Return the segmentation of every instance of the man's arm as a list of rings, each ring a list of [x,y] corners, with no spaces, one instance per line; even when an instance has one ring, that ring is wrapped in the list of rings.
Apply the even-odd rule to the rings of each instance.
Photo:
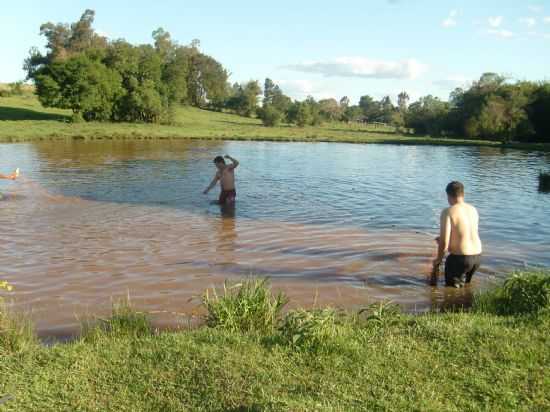
[[[0,174],[0,179],[11,180],[16,180],[16,179],[18,176],[18,171],[15,172],[9,175],[4,175]]]
[[[451,222],[450,217],[448,213],[448,208],[442,211],[440,219],[440,235],[438,239],[438,253],[436,258],[433,262],[434,266],[439,266],[441,263],[449,247],[451,232]]]
[[[217,172],[215,176],[209,185],[203,192],[203,194],[207,194],[217,183],[220,178],[219,174]]]
[[[227,167],[231,168],[229,169],[234,169],[238,167],[239,166],[239,162],[235,159],[228,155],[226,155],[225,158],[230,160],[233,163]]]

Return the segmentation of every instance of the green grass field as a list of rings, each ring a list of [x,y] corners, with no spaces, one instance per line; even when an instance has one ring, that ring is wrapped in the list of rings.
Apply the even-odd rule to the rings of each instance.
[[[207,139],[243,140],[297,141],[367,143],[424,144],[498,146],[497,142],[456,139],[450,139],[423,137],[395,134],[392,128],[373,129],[360,124],[349,125],[341,123],[326,124],[319,127],[307,127],[303,128],[287,125],[271,128],[263,127],[259,119],[246,118],[231,114],[207,111],[189,107],[177,108],[174,125],[129,124],[125,123],[69,123],[70,111],[43,108],[35,96],[28,94],[22,96],[8,97],[0,97],[0,142],[18,142],[47,140],[88,139],[173,139],[184,138]]]
[[[194,330],[168,333],[154,332],[149,325],[146,315],[134,312],[124,305],[116,308],[111,319],[88,327],[84,335],[74,342],[47,347],[38,345],[26,329],[20,331],[8,322],[0,335],[0,398],[6,396],[2,411],[359,411],[367,410],[422,411],[550,411],[550,276],[546,273],[517,275],[503,286],[476,298],[472,312],[418,315],[403,315],[387,304],[370,306],[363,313],[341,313],[331,310],[280,312],[279,301],[267,293],[263,282],[245,283],[245,289],[230,289],[224,294],[204,297],[209,312],[208,325]]]

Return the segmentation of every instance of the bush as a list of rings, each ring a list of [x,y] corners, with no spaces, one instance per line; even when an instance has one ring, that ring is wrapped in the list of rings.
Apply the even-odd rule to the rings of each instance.
[[[513,275],[500,286],[490,291],[479,294],[475,297],[473,307],[474,311],[485,313],[490,313],[500,315],[537,315],[541,312],[550,308],[550,273],[546,272],[533,273],[517,273]]]
[[[383,301],[384,302],[375,303],[368,306],[364,308],[359,311],[359,315],[364,314],[366,322],[372,324],[379,326],[388,326],[395,323],[400,319],[401,315],[401,311],[399,306],[391,302]]]
[[[219,296],[214,288],[211,293],[207,290],[203,296],[202,301],[208,312],[206,316],[206,324],[210,327],[220,328],[234,332],[238,331],[242,332],[271,333],[275,330],[280,319],[281,311],[288,301],[285,295],[280,292],[275,298],[271,292],[267,279],[256,279],[252,278],[233,285],[224,282],[223,294]]]
[[[539,175],[539,191],[542,192],[546,193],[550,192],[550,173],[546,173],[542,172]]]
[[[0,354],[19,352],[36,343],[36,341],[31,324],[25,319],[21,318],[17,318],[8,312],[2,297],[0,295]],[[0,290],[11,291],[13,286],[4,281],[0,281]]]
[[[111,317],[107,319],[98,318],[98,320],[93,322],[85,321],[82,326],[82,336],[87,340],[93,340],[105,335],[118,336],[127,336],[136,337],[149,335],[154,331],[148,317],[145,313],[135,311],[132,307],[128,298],[113,304]]]
[[[282,338],[285,343],[298,348],[313,350],[317,350],[323,347],[335,337],[337,336],[336,313],[333,309],[328,309],[308,311],[302,309],[289,312],[284,319],[279,329]]]
[[[259,111],[259,116],[262,121],[263,125],[267,127],[274,127],[278,125],[281,121],[283,116],[281,112],[277,109],[271,105],[267,105]]]

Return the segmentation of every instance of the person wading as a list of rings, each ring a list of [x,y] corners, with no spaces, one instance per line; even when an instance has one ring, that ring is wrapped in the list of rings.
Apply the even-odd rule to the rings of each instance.
[[[221,190],[218,203],[223,206],[228,205],[235,204],[236,196],[235,177],[234,170],[238,167],[239,163],[237,160],[226,154],[225,158],[231,161],[231,164],[227,165],[223,157],[218,156],[214,159],[214,163],[217,169],[217,171],[210,185],[205,189],[203,193],[206,194],[216,185],[218,181],[220,182]]]
[[[464,201],[464,186],[461,182],[453,181],[447,185],[446,190],[449,206],[441,212],[440,227],[440,236],[436,239],[438,243],[438,253],[433,262],[434,273],[436,273],[445,256],[446,252],[450,252],[445,262],[445,280],[446,286],[455,287],[461,287],[470,282],[473,276],[480,266],[482,246],[478,231],[479,216],[476,208]]]

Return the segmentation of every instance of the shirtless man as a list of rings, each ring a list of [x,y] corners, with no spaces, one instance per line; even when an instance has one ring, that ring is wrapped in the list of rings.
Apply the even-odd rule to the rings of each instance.
[[[19,169],[17,169],[17,170],[12,173],[13,174],[7,175],[0,174],[0,179],[12,180],[16,180],[19,175]]]
[[[203,193],[206,194],[220,181],[221,191],[219,198],[219,205],[226,205],[233,204],[236,198],[235,181],[234,170],[238,167],[239,163],[237,160],[226,154],[225,158],[231,161],[231,165],[227,165],[223,157],[217,156],[214,160],[214,164],[216,165],[217,171],[211,183]]]
[[[482,247],[478,232],[479,217],[476,209],[464,201],[464,185],[456,180],[447,185],[446,191],[450,207],[443,210],[441,214],[440,229],[440,236],[436,239],[438,243],[438,254],[433,263],[435,271],[441,263],[448,250],[449,254],[445,263],[445,278],[446,286],[461,287],[470,282],[473,275],[479,269]]]

